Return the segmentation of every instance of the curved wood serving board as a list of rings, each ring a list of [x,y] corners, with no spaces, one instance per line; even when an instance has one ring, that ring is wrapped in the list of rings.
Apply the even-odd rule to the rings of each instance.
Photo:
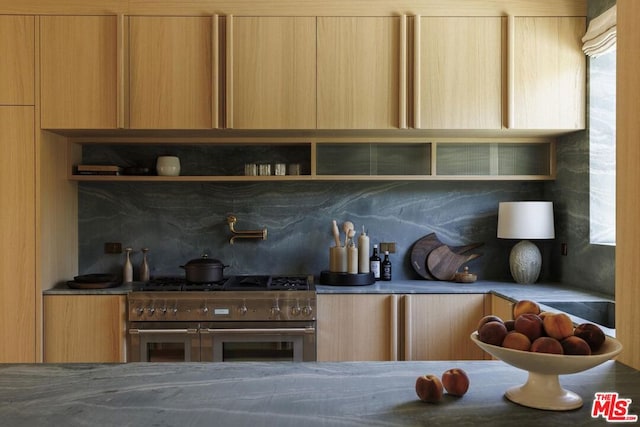
[[[413,246],[410,256],[411,264],[414,270],[423,278],[429,280],[440,280],[433,276],[427,267],[427,256],[435,249],[446,245],[442,241],[441,242],[434,231],[416,241]],[[483,245],[483,243],[471,243],[473,244],[453,247],[449,247],[451,251],[458,254],[462,254]]]
[[[453,279],[459,268],[467,262],[481,256],[480,254],[470,254],[464,255],[455,253],[448,246],[443,245],[430,252],[427,258],[427,268],[432,276],[439,280],[448,281]]]

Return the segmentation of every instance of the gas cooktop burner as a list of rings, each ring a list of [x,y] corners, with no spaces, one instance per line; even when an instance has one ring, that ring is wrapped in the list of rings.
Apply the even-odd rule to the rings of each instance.
[[[168,292],[201,291],[268,291],[272,290],[283,291],[303,291],[314,290],[313,282],[312,278],[305,276],[279,276],[257,275],[239,275],[226,278],[219,282],[197,283],[188,282],[182,277],[159,277],[153,278],[148,282],[141,282],[134,284],[133,291],[142,291],[151,292],[155,291]]]

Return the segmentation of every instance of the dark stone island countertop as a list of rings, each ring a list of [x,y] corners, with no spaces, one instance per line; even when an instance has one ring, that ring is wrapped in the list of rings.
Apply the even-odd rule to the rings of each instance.
[[[595,392],[616,391],[620,398],[631,399],[628,414],[640,415],[640,372],[612,360],[585,372],[560,377],[561,386],[582,396],[584,404],[577,410],[558,412],[527,408],[506,400],[503,395],[507,388],[526,382],[527,373],[498,361],[430,361],[424,362],[262,363],[220,363],[136,364],[0,365],[0,425],[13,427],[64,426],[177,426],[181,427],[204,426],[298,427],[333,426],[536,426],[564,426],[609,425],[603,417],[592,418],[591,411]],[[415,380],[420,375],[431,373],[438,375],[454,366],[467,371],[471,384],[468,393],[461,398],[445,395],[442,403],[432,404],[419,401],[415,393]]]

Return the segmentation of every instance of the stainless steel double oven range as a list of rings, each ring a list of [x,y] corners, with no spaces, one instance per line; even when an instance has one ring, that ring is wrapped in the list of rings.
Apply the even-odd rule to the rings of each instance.
[[[230,277],[215,283],[188,283],[182,278],[157,278],[143,284],[135,285],[128,297],[128,362],[253,361],[316,361],[316,294],[312,276],[271,276],[247,275]]]

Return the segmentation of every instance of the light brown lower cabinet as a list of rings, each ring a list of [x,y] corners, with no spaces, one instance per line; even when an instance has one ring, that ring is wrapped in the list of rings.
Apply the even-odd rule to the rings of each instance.
[[[514,303],[508,299],[500,297],[496,295],[491,295],[491,312],[486,314],[492,314],[497,316],[504,320],[513,320],[513,307]]]
[[[103,363],[126,362],[126,295],[44,295],[44,363],[63,363],[86,362]]]
[[[473,360],[486,358],[485,354],[470,340],[469,335],[474,331],[478,321],[489,308],[490,295],[481,294],[413,294],[409,295],[383,294],[318,294],[317,353],[318,361],[341,361],[428,360]]]

